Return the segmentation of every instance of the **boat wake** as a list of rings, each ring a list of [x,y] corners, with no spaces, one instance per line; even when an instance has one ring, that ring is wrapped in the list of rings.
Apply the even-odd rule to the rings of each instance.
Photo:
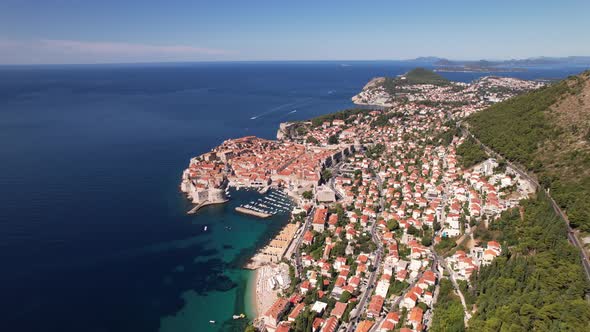
[[[286,108],[297,107],[299,107],[307,104],[311,102],[314,98],[310,97],[302,100],[290,103],[283,104],[270,109],[266,112],[250,117],[251,120],[255,120],[267,115],[269,115],[273,113],[278,112]],[[296,110],[294,110],[286,114],[296,113]]]

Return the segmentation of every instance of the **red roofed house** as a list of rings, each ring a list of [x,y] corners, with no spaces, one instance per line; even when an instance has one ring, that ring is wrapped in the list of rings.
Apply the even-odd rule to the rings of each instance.
[[[290,330],[290,323],[285,322],[281,322],[277,328],[275,332],[289,332]]]
[[[415,307],[418,299],[417,295],[414,292],[410,291],[405,295],[403,300],[400,306],[407,308],[405,309],[410,309]]]
[[[265,323],[266,327],[270,332],[274,332],[284,313],[288,310],[290,303],[287,299],[283,298],[278,298],[262,317]]]
[[[382,296],[376,295],[371,298],[367,312],[367,317],[372,318],[379,316],[380,313],[382,309],[384,303],[384,299]]]
[[[340,302],[336,302],[335,305],[330,314],[335,317],[339,319],[341,319],[347,307],[347,304],[345,303]]]
[[[423,309],[417,306],[417,307],[412,308],[409,313],[408,323],[414,327],[415,328],[422,323],[423,313]]]
[[[302,294],[306,294],[311,288],[311,284],[309,280],[305,280],[300,286],[300,290]]]
[[[319,208],[315,211],[312,226],[315,231],[320,233],[324,231],[326,219],[327,219],[328,209],[324,208]]]
[[[304,234],[302,242],[306,245],[311,245],[313,242],[314,237],[312,232],[309,230],[307,230]]]
[[[299,303],[291,312],[288,317],[288,321],[294,322],[296,319],[303,310],[305,308],[305,304],[303,303]]]
[[[329,317],[324,323],[322,327],[321,332],[335,332],[338,326],[338,319],[335,317]]]
[[[371,329],[373,325],[373,322],[368,320],[364,320],[359,323],[355,331],[356,332],[369,332]]]
[[[320,327],[324,323],[324,319],[320,318],[321,317],[317,317],[313,320],[312,327],[312,331],[318,331]]]

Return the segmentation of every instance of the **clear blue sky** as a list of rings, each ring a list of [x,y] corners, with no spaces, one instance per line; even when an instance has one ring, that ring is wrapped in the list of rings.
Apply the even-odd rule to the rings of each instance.
[[[72,0],[1,0],[0,5],[0,64],[31,63],[92,63],[115,62],[260,60],[349,60],[404,59],[430,55],[458,59],[498,59],[549,56],[590,55],[590,0],[531,1],[527,0],[459,1],[394,0],[382,1],[304,1],[211,0],[207,1],[108,0],[94,1]]]

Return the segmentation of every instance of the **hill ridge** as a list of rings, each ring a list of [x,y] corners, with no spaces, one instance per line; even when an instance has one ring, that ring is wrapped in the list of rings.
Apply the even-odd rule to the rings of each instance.
[[[472,115],[466,119],[471,131],[485,144],[511,161],[520,164],[537,177],[541,185],[549,190],[562,209],[566,210],[572,226],[586,232],[590,232],[590,70],[546,87],[491,106],[487,109]]]

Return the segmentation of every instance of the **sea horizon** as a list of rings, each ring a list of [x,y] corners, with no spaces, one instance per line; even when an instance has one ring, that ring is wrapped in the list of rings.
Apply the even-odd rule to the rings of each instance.
[[[434,58],[445,59],[457,62],[458,64],[467,62],[488,61],[511,61],[515,60],[544,59],[589,58],[590,56],[584,55],[578,55],[576,56],[560,57],[542,56],[523,58],[458,59],[449,59],[442,57],[420,57],[412,59],[279,59],[257,60],[198,60],[176,61],[156,61],[134,62],[104,62],[56,63],[0,63],[0,69],[44,68],[107,67],[157,67],[159,66],[168,67],[194,65],[224,65],[235,64],[239,65],[258,64],[328,64],[333,63],[344,64],[348,63],[359,64],[380,64],[421,65],[428,68],[436,68],[437,66],[430,60],[423,60],[429,58]],[[588,63],[549,63],[545,64],[519,65],[526,68],[543,68],[547,69],[554,68],[588,68]],[[489,72],[493,72],[499,67],[491,66]]]
[[[349,100],[373,77],[399,75],[414,67],[414,63],[371,62],[341,67],[337,61],[312,63],[265,63],[254,66],[238,63],[196,66],[125,66],[93,65],[46,70],[34,68],[0,68],[0,151],[4,157],[0,169],[0,194],[4,207],[0,213],[0,231],[4,234],[0,256],[5,263],[5,272],[0,276],[3,298],[0,303],[5,318],[0,326],[7,330],[36,331],[41,329],[67,331],[184,331],[190,327],[206,331],[221,331],[246,322],[232,322],[231,315],[248,310],[248,286],[253,274],[242,269],[244,262],[287,222],[288,214],[263,220],[235,213],[234,207],[257,196],[258,192],[236,191],[228,204],[207,207],[192,217],[185,214],[191,206],[178,189],[182,171],[193,157],[208,151],[226,139],[250,135],[273,139],[281,122],[302,120],[356,106]],[[544,68],[498,75],[529,79],[565,77],[579,72],[579,67]],[[490,73],[442,72],[443,76],[454,81],[468,82]]]

